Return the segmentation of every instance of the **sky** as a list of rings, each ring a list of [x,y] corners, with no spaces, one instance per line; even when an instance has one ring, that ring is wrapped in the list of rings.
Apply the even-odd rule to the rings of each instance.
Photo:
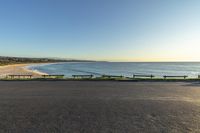
[[[116,61],[200,61],[200,0],[0,0],[0,56],[7,56],[32,57],[55,57],[73,59]]]

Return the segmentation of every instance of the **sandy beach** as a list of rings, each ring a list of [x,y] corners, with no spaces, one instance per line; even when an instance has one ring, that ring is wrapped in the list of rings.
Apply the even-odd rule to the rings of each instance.
[[[199,132],[200,120],[200,82],[137,82],[95,81],[0,81],[0,132],[5,133],[131,133],[135,132],[148,133],[180,133],[178,132],[186,133],[190,132],[191,133]]]
[[[18,75],[22,75],[26,74],[24,75],[28,74],[33,75],[33,78],[38,78],[42,76],[40,75],[44,75],[47,73],[42,73],[37,71],[33,71],[26,68],[26,66],[35,65],[33,64],[16,64],[14,65],[0,66],[0,78],[2,78],[6,76],[7,75],[11,75],[9,74],[13,75],[11,74]],[[39,64],[44,64],[45,63],[41,63]],[[38,64],[40,63],[36,63]]]

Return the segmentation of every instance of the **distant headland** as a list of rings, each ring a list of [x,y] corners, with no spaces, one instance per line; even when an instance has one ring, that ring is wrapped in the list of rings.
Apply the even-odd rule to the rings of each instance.
[[[71,59],[67,59],[51,58],[37,58],[21,57],[14,57],[4,56],[0,56],[0,66],[8,65],[19,64],[34,63],[49,63],[64,62],[95,62],[97,61],[87,60],[81,60]]]

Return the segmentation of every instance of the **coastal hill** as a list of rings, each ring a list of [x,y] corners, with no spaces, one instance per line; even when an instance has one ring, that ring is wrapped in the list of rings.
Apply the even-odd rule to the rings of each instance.
[[[19,57],[12,57],[0,56],[0,66],[7,65],[16,64],[31,63],[47,63],[62,62],[92,62],[94,61],[86,60],[75,60],[71,59],[71,60],[66,59],[52,58],[35,58]]]

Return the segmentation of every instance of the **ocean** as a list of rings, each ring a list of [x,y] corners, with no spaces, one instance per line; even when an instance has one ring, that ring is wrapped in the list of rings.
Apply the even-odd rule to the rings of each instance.
[[[152,74],[158,77],[161,77],[165,75],[172,75],[176,76],[181,75],[186,75],[192,78],[194,78],[200,75],[200,62],[69,62],[65,63],[46,64],[32,65],[27,67],[27,68],[34,71],[37,71],[49,74],[63,74],[67,77],[71,77],[73,75],[91,74],[97,77],[105,74],[110,75],[121,75],[129,77],[132,77],[133,74]]]

